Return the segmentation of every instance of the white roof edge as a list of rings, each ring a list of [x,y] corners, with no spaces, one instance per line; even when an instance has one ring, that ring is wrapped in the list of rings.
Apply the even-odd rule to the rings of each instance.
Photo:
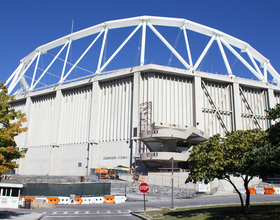
[[[5,183],[0,183],[0,187],[4,187],[19,188],[23,188],[23,184],[19,184]]]

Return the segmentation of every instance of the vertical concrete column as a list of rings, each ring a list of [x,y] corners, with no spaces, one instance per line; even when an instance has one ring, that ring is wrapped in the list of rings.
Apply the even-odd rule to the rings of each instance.
[[[93,166],[94,156],[96,155],[98,146],[99,138],[99,132],[100,122],[99,124],[100,114],[99,108],[100,104],[100,93],[101,91],[100,86],[98,81],[93,81],[92,86],[90,110],[88,133],[88,147],[87,170],[87,175],[91,174],[90,173],[90,169],[94,167]]]
[[[62,115],[61,109],[63,98],[62,90],[61,89],[61,85],[58,85],[56,88],[56,96],[53,105],[53,109],[54,109],[52,122],[53,122],[51,133],[51,144],[50,149],[49,168],[49,175],[56,175],[58,171],[57,166],[57,162],[55,158],[57,158],[57,155],[59,151],[59,145],[60,129],[62,121],[61,120],[61,113]]]
[[[194,76],[193,91],[193,104],[194,102],[193,115],[194,118],[193,123],[194,123],[193,126],[196,127],[201,130],[204,131],[205,127],[204,126],[204,118],[202,110],[203,106],[203,91],[201,85],[201,80],[202,80],[200,76]]]
[[[139,107],[140,103],[139,102],[140,86],[141,72],[135,72],[133,78],[133,86],[132,105],[132,109],[131,132],[130,151],[131,149],[130,167],[135,161],[132,159],[139,156],[137,149],[138,147],[139,131]]]
[[[61,112],[62,94],[61,86],[59,85],[57,88],[56,92],[56,96],[53,105],[54,105],[53,110],[54,108],[53,117],[53,128],[51,132],[52,132],[51,138],[52,138],[51,142],[52,146],[57,146],[59,143],[59,137],[60,127],[62,122],[61,121]]]
[[[235,125],[233,129],[236,130],[241,130],[243,129],[242,125],[241,108],[241,99],[239,87],[240,87],[239,83],[235,82],[233,84],[233,95],[232,93],[233,101],[233,119],[234,125]]]
[[[100,90],[101,92],[100,86],[98,81],[94,81],[92,85],[91,104],[90,109],[91,107],[90,114],[89,135],[88,138],[89,142],[98,142],[99,140],[99,129],[100,125],[99,120],[100,119],[99,114],[100,114],[99,110],[100,102]]]
[[[52,123],[53,123],[51,131],[51,146],[49,146],[50,151],[49,166],[49,170],[48,174],[51,175],[55,175],[57,171],[56,166],[57,166],[55,158],[58,151],[57,145],[58,146],[59,146],[60,128],[62,122],[61,119],[61,111],[62,99],[63,95],[62,94],[61,85],[58,85],[56,88],[56,96],[53,103],[53,110],[54,110],[53,114]]]
[[[30,106],[32,103],[31,97],[28,95],[25,100],[25,107],[24,112],[26,116],[27,120],[26,122],[22,124],[22,127],[26,127],[28,128],[31,123],[30,120]],[[24,173],[26,168],[25,169],[26,160],[22,159],[17,160],[18,165],[19,163],[19,168],[15,169],[16,170],[16,174],[20,174]],[[27,147],[28,145],[28,129],[27,132],[20,134],[23,135],[22,143],[19,144],[17,143],[20,150]]]
[[[274,94],[274,90],[273,89],[269,87],[268,90],[268,108],[274,108],[277,103],[276,104],[276,99]]]
[[[31,123],[30,116],[30,110],[32,103],[31,97],[29,96],[26,97],[25,108],[25,113],[27,120],[28,121],[23,124],[23,127],[27,127],[28,128]],[[28,137],[27,139],[28,133],[28,129],[26,133],[24,133],[23,146],[21,147],[26,148],[24,147],[28,146]]]

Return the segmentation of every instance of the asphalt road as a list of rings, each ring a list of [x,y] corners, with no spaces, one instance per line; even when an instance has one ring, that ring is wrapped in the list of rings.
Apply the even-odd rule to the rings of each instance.
[[[130,214],[131,213],[80,213],[76,213],[70,212],[70,213],[63,214],[65,213],[55,214],[48,214],[43,216],[42,220],[46,220],[65,219],[72,219],[87,220],[91,219],[104,220],[110,219],[117,220],[121,219],[124,220],[139,220],[139,218]]]
[[[77,219],[81,220],[92,219],[123,219],[128,220],[139,219],[136,217],[131,215],[130,212],[143,211],[144,209],[144,205],[143,198],[139,196],[133,200],[131,199],[127,202],[119,204],[104,204],[82,205],[57,205],[53,208],[28,209],[8,210],[3,210],[11,213],[10,216],[15,216],[19,213],[25,214],[32,213],[40,213],[44,215],[42,220],[67,219]],[[237,194],[229,194],[231,195],[215,196],[200,196],[192,198],[174,199],[173,203],[174,207],[180,208],[181,207],[204,206],[210,205],[229,204],[240,204],[239,198]],[[149,198],[148,196],[146,203],[146,211],[166,208],[170,208],[171,202],[171,198],[166,197],[164,198]],[[251,195],[251,203],[262,202],[280,202],[280,195]]]

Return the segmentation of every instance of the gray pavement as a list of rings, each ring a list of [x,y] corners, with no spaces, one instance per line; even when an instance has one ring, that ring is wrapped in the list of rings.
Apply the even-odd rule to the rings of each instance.
[[[125,209],[131,209],[133,213],[133,211],[138,211],[143,209],[143,194],[127,194],[127,203],[115,204],[109,204],[89,205],[79,205],[75,206],[59,205],[54,208],[42,209],[35,209],[31,210],[25,209],[20,209],[14,210],[10,209],[6,211],[0,211],[0,219],[5,219],[32,220],[43,219],[46,215],[50,218],[55,219],[56,215],[60,215],[61,219],[63,213],[70,212],[76,212],[80,214],[85,213],[87,209],[87,216],[99,216],[101,219],[102,210],[101,213],[97,210],[104,208],[103,212],[106,213],[106,209],[111,210],[112,214],[118,212],[115,216],[119,215],[120,211],[129,219],[128,215],[131,212]],[[220,191],[213,195],[202,195],[204,194],[197,195],[192,198],[174,198],[174,206],[177,208],[195,206],[204,206],[222,204],[239,204],[239,199],[237,194],[232,192],[226,192]],[[160,209],[163,207],[170,208],[170,196],[162,196],[146,195],[147,204],[147,210],[151,210]],[[251,203],[260,202],[280,202],[280,195],[251,195]]]

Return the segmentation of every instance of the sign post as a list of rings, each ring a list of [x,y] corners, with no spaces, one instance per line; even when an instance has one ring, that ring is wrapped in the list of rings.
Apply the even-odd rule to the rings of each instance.
[[[174,158],[173,157],[171,158],[172,164],[172,168],[171,183],[171,205],[170,209],[174,209],[173,202],[173,191],[174,177],[174,170],[173,172],[174,168]]]
[[[139,186],[139,190],[142,194],[143,192],[144,200],[144,212],[146,212],[146,206],[145,199],[145,195],[149,190],[149,185],[146,183],[141,183]]]

